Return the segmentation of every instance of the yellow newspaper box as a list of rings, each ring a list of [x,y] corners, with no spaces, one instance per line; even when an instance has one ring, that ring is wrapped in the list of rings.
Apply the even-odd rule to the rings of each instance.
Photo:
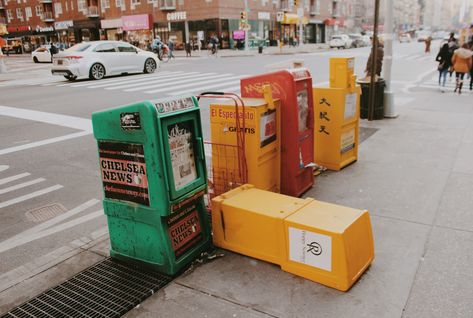
[[[359,134],[359,120],[360,98],[361,91],[360,87],[356,85],[356,78],[353,74],[353,58],[332,58],[330,62],[330,87],[314,87],[313,92],[315,109],[314,116],[314,155],[315,161],[318,165],[323,166],[331,170],[339,170],[357,160],[358,156]]]
[[[211,142],[212,146],[212,170],[214,187],[220,189],[230,189],[236,186],[224,184],[239,179],[233,177],[240,173],[241,165],[239,165],[236,151],[238,129],[244,131],[244,154],[248,175],[248,181],[261,189],[280,193],[280,116],[280,100],[268,101],[258,98],[243,98],[245,108],[239,107],[240,124],[244,116],[245,127],[236,125],[237,117],[234,101],[224,101],[210,105]]]
[[[251,185],[244,185],[212,199],[212,210],[213,241],[216,246],[249,256],[280,265],[283,270],[319,283],[344,291],[348,290],[369,266],[374,258],[374,246],[369,213],[365,210],[358,210],[309,199],[300,199],[257,189]]]

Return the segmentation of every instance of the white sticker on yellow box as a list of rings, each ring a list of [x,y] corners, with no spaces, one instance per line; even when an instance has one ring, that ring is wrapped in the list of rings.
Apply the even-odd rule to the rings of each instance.
[[[290,227],[289,228],[289,260],[296,262],[301,263],[328,271],[332,271],[332,238],[329,236],[313,232]]]
[[[353,94],[347,94],[345,98],[345,104],[344,119],[347,120],[352,118],[355,117],[356,113],[357,101],[357,94],[355,93],[351,93]]]

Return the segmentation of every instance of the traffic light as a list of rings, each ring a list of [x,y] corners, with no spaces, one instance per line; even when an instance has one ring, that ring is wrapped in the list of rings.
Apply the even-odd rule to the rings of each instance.
[[[240,16],[241,21],[246,21],[246,11],[241,11]]]
[[[298,7],[299,1],[298,0],[294,0],[294,6],[297,7]]]

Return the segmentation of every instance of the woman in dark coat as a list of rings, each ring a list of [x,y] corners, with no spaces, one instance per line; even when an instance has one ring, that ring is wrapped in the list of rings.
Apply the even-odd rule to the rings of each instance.
[[[384,57],[384,45],[378,40],[377,52],[376,57],[376,75],[379,76],[381,75],[383,59]],[[371,52],[368,59],[365,71],[367,77],[371,77],[372,50]]]
[[[441,48],[436,58],[436,61],[439,62],[438,68],[439,74],[439,87],[441,87],[442,92],[444,91],[443,87],[444,88],[446,83],[446,79],[449,69],[452,65],[451,61],[452,55],[451,51],[450,51],[448,43],[445,43]]]

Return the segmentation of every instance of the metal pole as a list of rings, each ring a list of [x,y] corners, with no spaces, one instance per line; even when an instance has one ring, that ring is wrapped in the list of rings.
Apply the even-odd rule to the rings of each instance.
[[[304,44],[303,31],[303,18],[304,14],[303,1],[300,1],[299,8],[296,10],[298,10],[299,24],[299,40],[298,44]]]
[[[246,16],[246,24],[249,24],[249,17],[248,0],[244,0]],[[249,51],[248,38],[248,28],[245,28],[245,52],[247,52]]]
[[[370,84],[370,92],[368,110],[368,119],[369,121],[373,120],[374,114],[374,107],[376,95],[376,65],[378,42],[377,35],[378,37],[378,31],[379,9],[379,0],[375,0],[374,24],[373,27],[373,39],[372,50],[371,54],[372,58],[370,68],[371,79]]]
[[[384,78],[386,85],[384,96],[384,117],[392,118],[396,118],[398,116],[395,111],[394,97],[394,93],[391,89],[391,76],[393,53],[393,37],[394,33],[393,22],[393,1],[386,1],[384,6],[386,6],[384,31],[386,35],[385,39],[384,48]]]

